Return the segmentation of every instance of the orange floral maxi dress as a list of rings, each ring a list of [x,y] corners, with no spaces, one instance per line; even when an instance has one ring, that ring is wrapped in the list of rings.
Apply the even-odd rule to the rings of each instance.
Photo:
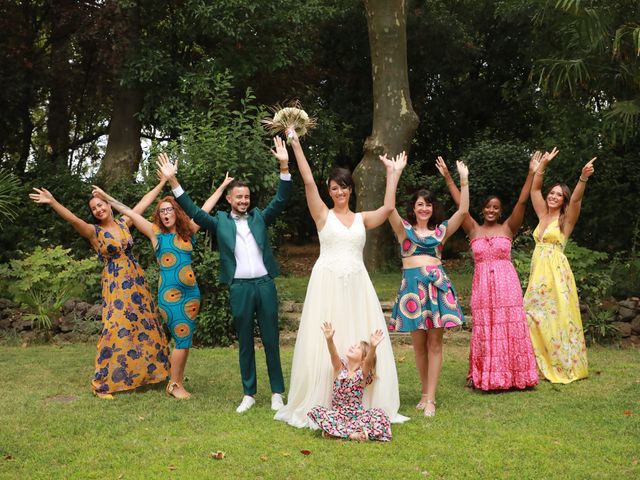
[[[564,252],[566,240],[558,225],[558,221],[554,219],[539,238],[539,224],[533,233],[536,244],[532,259],[528,287],[524,297],[524,308],[526,313],[532,344],[538,367],[546,379],[553,383],[568,383],[588,376],[587,354],[579,306],[577,290],[574,277]]]
[[[91,385],[96,394],[105,394],[134,389],[142,385],[157,383],[167,379],[169,372],[169,349],[167,339],[158,320],[156,307],[146,284],[144,273],[132,253],[133,240],[126,224],[122,219],[115,219],[120,229],[120,239],[116,239],[113,235],[99,226],[95,226],[98,244],[96,251],[104,263],[102,275],[102,330],[97,346],[94,378]]]

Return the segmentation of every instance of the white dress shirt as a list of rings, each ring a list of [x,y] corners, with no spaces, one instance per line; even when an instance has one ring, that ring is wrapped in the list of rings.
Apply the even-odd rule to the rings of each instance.
[[[236,268],[234,278],[241,279],[249,279],[261,277],[269,274],[263,262],[262,252],[249,228],[247,214],[239,215],[232,213],[231,214],[236,224],[236,240],[234,252],[236,263]],[[184,193],[184,189],[180,185],[172,190],[174,197],[179,197]],[[291,173],[280,173],[280,179],[284,181],[291,181]]]

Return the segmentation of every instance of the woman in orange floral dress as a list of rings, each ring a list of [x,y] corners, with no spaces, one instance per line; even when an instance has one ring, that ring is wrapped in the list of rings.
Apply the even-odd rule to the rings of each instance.
[[[93,393],[101,398],[110,399],[115,392],[131,390],[143,385],[161,382],[167,379],[169,371],[169,353],[168,342],[158,319],[156,307],[147,286],[143,270],[132,253],[133,242],[129,229],[131,221],[128,217],[114,218],[109,203],[97,197],[90,198],[89,207],[97,222],[94,226],[79,218],[57,201],[48,190],[35,188],[29,197],[37,203],[50,205],[57,214],[70,223],[79,234],[88,240],[104,264],[102,275],[102,321],[103,327],[97,346],[94,377],[92,383]],[[144,196],[134,209],[141,214],[153,202],[164,186],[163,178],[158,185]]]

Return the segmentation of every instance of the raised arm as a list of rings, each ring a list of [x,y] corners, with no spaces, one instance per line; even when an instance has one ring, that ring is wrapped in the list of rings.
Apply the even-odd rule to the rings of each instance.
[[[134,226],[142,233],[149,238],[155,250],[157,243],[157,238],[155,233],[153,230],[153,224],[133,209],[132,209],[121,202],[115,199],[98,187],[93,184],[93,196],[100,198],[108,203],[122,214],[130,218]]]
[[[209,214],[224,193],[227,187],[235,178],[229,176],[227,171],[225,178],[221,184],[214,192],[204,203],[201,208],[201,210]],[[190,225],[194,234],[201,228],[195,221],[191,220]]]
[[[532,183],[542,155],[541,151],[535,151],[531,157],[528,169],[528,174],[522,188],[516,203],[510,215],[505,222],[505,223],[513,235],[517,233],[522,224],[526,210],[526,206],[530,193]]]
[[[461,161],[457,161],[456,163],[460,179],[460,186],[461,190],[460,203],[457,210],[448,221],[448,227],[444,238],[443,239],[443,243],[452,235],[454,234],[461,225],[464,219],[468,214],[469,204],[469,191],[468,170],[465,164]]]
[[[595,157],[585,164],[583,168],[577,184],[573,191],[566,211],[563,232],[566,238],[570,236],[580,214],[581,204],[586,187],[587,182],[594,171],[594,162],[597,157]]]
[[[363,362],[362,370],[363,376],[363,380],[367,378],[372,370],[375,364],[376,352],[377,347],[383,339],[384,335],[382,330],[378,329],[371,334],[370,341],[370,347],[365,358]]]
[[[84,238],[88,239],[93,244],[96,237],[94,226],[82,220],[61,204],[58,202],[48,190],[44,188],[32,188],[36,192],[29,194],[30,199],[36,203],[50,205],[53,210],[62,218],[66,221],[70,223],[73,228]]]
[[[386,221],[395,210],[396,192],[400,176],[407,163],[407,154],[403,151],[392,159],[387,158],[387,154],[379,156],[385,167],[386,173],[386,184],[384,202],[382,206],[376,210],[362,212],[362,217],[365,228],[370,229],[376,228]]]
[[[388,219],[394,233],[397,239],[401,244],[406,238],[406,231],[403,225],[402,219],[395,207]]]
[[[303,150],[298,137],[294,129],[288,129],[287,134],[291,140],[291,145],[305,189],[305,196],[309,211],[315,223],[318,230],[322,230],[328,214],[328,208],[321,198],[311,169]],[[286,149],[284,142],[278,137],[274,138],[276,145],[276,151],[280,148]]]
[[[175,164],[170,161],[167,155],[163,153],[159,155],[158,160],[156,164],[172,188],[177,202],[189,217],[193,219],[196,224],[210,231],[215,233],[217,223],[217,219],[196,206],[187,193],[183,191],[177,177],[177,159]],[[179,193],[175,192],[179,189]]]
[[[159,172],[159,182],[153,189],[146,193],[134,207],[130,210],[142,216],[146,210],[156,199],[161,192],[167,182],[167,178]],[[126,213],[124,219],[128,226],[134,223],[130,217]]]
[[[334,377],[336,377],[342,366],[339,355],[336,348],[333,338],[335,331],[331,323],[329,322],[323,322],[321,328],[326,340],[334,372]]]
[[[457,208],[460,204],[461,194],[449,172],[444,159],[439,155],[436,160],[436,167],[444,179],[449,190],[451,196]],[[467,235],[471,235],[473,231],[478,225],[474,218],[470,214],[465,216],[462,225],[462,227]]]
[[[547,207],[546,202],[542,194],[542,188],[544,172],[547,167],[549,162],[560,152],[555,146],[551,152],[545,152],[542,156],[533,178],[530,195],[534,209],[539,220],[547,214]]]

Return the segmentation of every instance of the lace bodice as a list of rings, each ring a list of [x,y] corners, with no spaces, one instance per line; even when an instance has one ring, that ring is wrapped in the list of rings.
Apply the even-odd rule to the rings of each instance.
[[[324,227],[318,233],[320,244],[320,255],[315,265],[327,268],[336,273],[347,275],[365,269],[363,261],[363,250],[366,239],[366,232],[361,214],[357,212],[351,226],[347,227],[337,218],[333,210],[329,211]]]

